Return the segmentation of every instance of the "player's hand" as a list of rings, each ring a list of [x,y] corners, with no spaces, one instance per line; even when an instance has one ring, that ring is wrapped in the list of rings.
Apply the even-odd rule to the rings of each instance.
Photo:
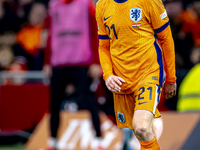
[[[176,95],[176,87],[177,87],[176,83],[174,84],[169,84],[165,83],[164,86],[164,91],[163,89],[164,95],[164,96],[166,99],[171,98]]]
[[[121,87],[119,87],[123,84],[121,83],[125,83],[125,80],[117,76],[113,75],[109,76],[106,80],[106,85],[108,89],[112,92],[120,92],[121,91]]]

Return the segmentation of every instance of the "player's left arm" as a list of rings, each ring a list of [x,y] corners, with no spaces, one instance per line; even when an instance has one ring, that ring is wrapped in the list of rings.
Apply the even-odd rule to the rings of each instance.
[[[168,19],[167,13],[161,0],[151,0],[150,5],[150,11],[149,11],[151,23],[153,27],[158,40],[161,45],[162,51],[163,53],[164,67],[166,74],[166,78],[164,88],[164,94],[166,98],[173,97],[171,96],[176,95],[176,84],[175,65],[175,56],[174,43],[170,27],[169,17]]]
[[[171,32],[170,26],[168,25],[162,32],[156,33],[157,36],[161,45],[163,52],[164,66],[166,74],[166,78],[164,88],[164,95],[168,100],[169,96],[170,98],[174,95],[176,95],[176,83],[175,66],[175,56],[174,47],[174,43]]]

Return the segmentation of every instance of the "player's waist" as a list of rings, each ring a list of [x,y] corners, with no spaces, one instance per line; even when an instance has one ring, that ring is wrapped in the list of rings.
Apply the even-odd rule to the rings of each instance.
[[[118,94],[129,94],[134,92],[137,87],[138,84],[147,83],[147,82],[152,83],[158,84],[159,86],[159,82],[160,78],[164,78],[160,75],[160,71],[159,68],[149,68],[141,70],[132,70],[129,72],[122,72],[118,71],[120,70],[119,68],[117,69],[114,68],[114,74],[124,79],[127,82],[124,84],[122,84],[121,88],[121,92]]]

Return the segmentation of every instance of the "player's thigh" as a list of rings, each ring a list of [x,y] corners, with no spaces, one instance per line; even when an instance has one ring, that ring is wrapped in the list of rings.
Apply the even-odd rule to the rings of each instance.
[[[158,85],[151,83],[146,83],[141,85],[139,85],[134,94],[135,96],[135,107],[133,121],[133,126],[136,127],[141,126],[139,127],[147,128],[152,127],[153,119],[156,115],[156,117],[159,116],[159,111],[157,110],[157,106],[159,101],[160,87],[159,89]]]
[[[135,111],[138,110],[146,110],[152,113],[153,116],[159,117],[159,113],[157,109],[157,104],[158,106],[161,90],[161,89],[158,85],[151,83],[147,83],[142,85],[137,88],[134,94],[135,96]]]
[[[133,121],[133,126],[134,130],[138,130],[136,129],[141,128],[149,130],[153,127],[153,121],[154,117],[152,113],[150,111],[144,110],[137,110],[134,112]]]
[[[133,129],[133,122],[132,124],[134,111],[135,103],[134,96],[131,92],[131,94],[118,94],[114,93],[114,103],[115,113],[117,125],[120,128],[128,128]]]

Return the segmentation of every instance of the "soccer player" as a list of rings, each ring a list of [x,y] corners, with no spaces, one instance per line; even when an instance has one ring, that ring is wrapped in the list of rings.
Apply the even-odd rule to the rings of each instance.
[[[117,124],[119,128],[128,128],[133,129],[136,136],[140,142],[142,150],[160,150],[153,128],[153,119],[161,116],[157,109],[157,105],[159,101],[162,86],[165,98],[173,97],[176,93],[175,59],[174,48],[174,44],[169,24],[170,24],[165,8],[161,0],[99,0],[96,7],[96,18],[99,28],[98,32],[99,36],[99,50],[100,60],[104,75],[103,76],[108,89],[113,92],[114,96],[115,113],[117,120]],[[163,86],[164,81],[164,71],[166,72],[165,83]]]

